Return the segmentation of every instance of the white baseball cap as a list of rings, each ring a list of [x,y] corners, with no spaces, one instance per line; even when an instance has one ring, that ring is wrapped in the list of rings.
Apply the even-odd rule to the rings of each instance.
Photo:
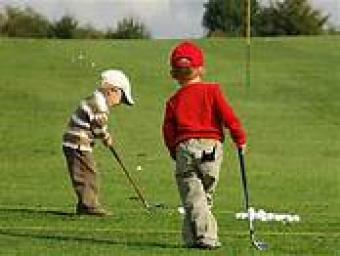
[[[130,82],[128,78],[122,71],[118,70],[106,70],[101,73],[102,83],[102,84],[107,83],[111,85],[119,88],[123,91],[126,102],[129,105],[134,105],[134,101],[131,94],[131,89]]]

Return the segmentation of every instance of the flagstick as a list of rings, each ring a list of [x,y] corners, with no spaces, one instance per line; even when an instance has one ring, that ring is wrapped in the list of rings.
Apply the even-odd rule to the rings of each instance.
[[[247,45],[246,62],[246,83],[247,87],[250,87],[251,81],[250,61],[251,59],[251,3],[250,1],[252,0],[246,0],[247,5],[246,8],[246,17],[247,21],[246,26],[246,41]]]

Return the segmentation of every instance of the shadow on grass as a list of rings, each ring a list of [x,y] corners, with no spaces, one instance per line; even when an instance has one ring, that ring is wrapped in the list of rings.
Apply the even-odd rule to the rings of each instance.
[[[42,239],[47,240],[54,240],[58,242],[74,242],[78,243],[81,242],[95,244],[112,245],[116,245],[136,247],[154,247],[162,249],[185,249],[185,247],[180,245],[174,244],[169,244],[157,242],[139,241],[119,241],[107,238],[82,237],[80,237],[69,235],[63,235],[57,234],[53,235],[47,234],[42,234],[31,232],[33,233],[23,233],[23,231],[15,231],[8,229],[0,229],[0,235],[11,237],[20,238]],[[127,237],[126,233],[122,238],[123,239]]]
[[[25,214],[44,214],[48,215],[59,216],[71,217],[78,216],[74,213],[68,212],[64,212],[59,210],[55,210],[40,208],[41,209],[37,208],[35,209],[33,208],[0,208],[0,212],[18,213]]]
[[[135,235],[130,232],[124,232],[123,230],[117,234],[117,232],[108,230],[113,238],[101,237],[94,237],[94,235],[88,234],[60,234],[60,231],[56,230],[45,231],[41,230],[40,231],[34,230],[34,226],[30,229],[21,230],[17,228],[12,229],[9,227],[4,228],[0,226],[0,235],[7,236],[7,237],[39,239],[50,240],[57,242],[73,242],[77,243],[81,242],[86,243],[97,244],[116,245],[134,247],[151,247],[163,249],[182,249],[186,248],[179,244],[172,244],[167,242],[163,243],[161,242],[143,241],[141,236],[147,236],[150,234],[137,233],[135,239],[132,237]],[[46,216],[59,216],[72,219],[82,219],[83,217],[70,212],[68,212],[46,208],[18,208],[0,207],[0,214],[7,214],[20,215],[21,219],[25,215],[34,215],[39,218]]]

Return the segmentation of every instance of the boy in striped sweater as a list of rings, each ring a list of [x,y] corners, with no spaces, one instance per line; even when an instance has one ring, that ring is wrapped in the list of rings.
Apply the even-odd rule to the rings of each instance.
[[[68,124],[67,129],[63,136],[63,150],[66,160],[72,184],[78,200],[76,207],[76,213],[89,215],[104,216],[108,214],[101,206],[98,199],[97,171],[93,157],[92,152],[96,139],[100,139],[105,146],[112,146],[112,138],[108,130],[107,124],[111,107],[118,106],[121,102],[129,105],[133,105],[134,101],[131,95],[130,82],[126,75],[121,70],[107,70],[101,73],[101,84],[93,94],[82,101],[71,117]]]
[[[176,162],[176,170],[175,174],[179,192],[185,211],[185,215],[183,223],[183,239],[188,247],[203,249],[215,249],[221,246],[217,232],[217,223],[212,212],[213,200],[213,194],[218,182],[223,155],[224,128],[228,129],[235,145],[243,150],[246,144],[246,136],[242,125],[224,96],[219,84],[202,81],[204,72],[204,56],[202,50],[191,42],[183,42],[175,47],[171,54],[171,74],[181,87],[167,102],[163,126],[163,134],[165,143],[171,156]]]

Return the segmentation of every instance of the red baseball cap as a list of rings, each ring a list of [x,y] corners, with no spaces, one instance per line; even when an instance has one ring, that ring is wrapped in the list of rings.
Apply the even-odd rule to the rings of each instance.
[[[200,67],[204,65],[204,56],[203,52],[198,46],[191,42],[187,41],[185,41],[176,46],[172,52],[171,57],[171,65],[172,67],[183,68],[194,67],[192,68]]]

